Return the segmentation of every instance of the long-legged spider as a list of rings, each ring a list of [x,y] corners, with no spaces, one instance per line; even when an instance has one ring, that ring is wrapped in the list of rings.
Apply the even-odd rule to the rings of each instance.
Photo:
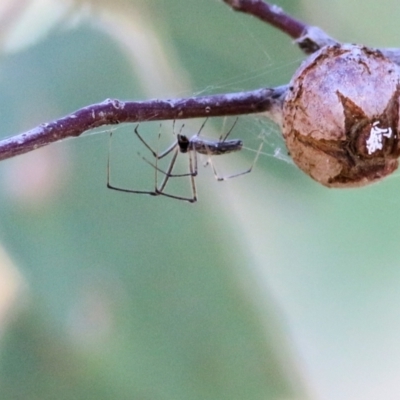
[[[135,127],[134,132],[140,140],[151,153],[155,159],[155,163],[151,162],[142,156],[143,159],[154,168],[155,174],[155,183],[153,191],[146,191],[123,188],[115,186],[110,183],[110,156],[108,156],[107,173],[107,187],[110,189],[129,193],[146,194],[154,196],[161,195],[168,197],[193,203],[197,201],[197,193],[195,179],[198,172],[198,163],[197,154],[207,155],[208,159],[204,166],[211,165],[215,177],[218,181],[222,181],[243,175],[251,172],[257,160],[263,144],[261,143],[252,164],[247,170],[227,176],[220,176],[217,172],[211,158],[213,156],[226,154],[242,150],[243,144],[242,140],[236,139],[227,139],[236,124],[237,118],[227,133],[216,140],[206,139],[200,136],[200,134],[208,119],[206,119],[196,134],[189,138],[185,135],[181,134],[184,124],[180,129],[179,133],[176,134],[176,140],[166,149],[162,152],[154,151],[150,145],[142,138],[138,131],[138,125]],[[192,193],[191,197],[180,196],[165,192],[165,188],[170,178],[176,178],[179,177],[190,177]],[[174,174],[173,170],[179,153],[187,153],[189,160],[189,172],[180,174]],[[171,153],[173,152],[171,160],[165,172],[158,165],[158,161]],[[162,173],[164,177],[160,185],[158,183],[158,173]],[[112,132],[110,132],[110,141],[111,143]]]

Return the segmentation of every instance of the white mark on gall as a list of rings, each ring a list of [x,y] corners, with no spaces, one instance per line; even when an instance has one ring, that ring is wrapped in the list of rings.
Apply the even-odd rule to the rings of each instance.
[[[379,51],[358,45],[343,44],[327,46],[310,56],[300,67],[293,77],[284,102],[282,131],[290,154],[296,165],[315,180],[328,187],[355,187],[368,184],[383,178],[397,169],[400,154],[399,125],[400,70],[398,66]]]
[[[371,154],[375,152],[375,151],[382,150],[383,146],[383,139],[384,137],[388,138],[392,137],[392,130],[390,127],[386,128],[380,128],[378,127],[379,123],[379,121],[375,121],[372,125],[369,138],[367,139],[366,144],[368,152],[368,154]]]

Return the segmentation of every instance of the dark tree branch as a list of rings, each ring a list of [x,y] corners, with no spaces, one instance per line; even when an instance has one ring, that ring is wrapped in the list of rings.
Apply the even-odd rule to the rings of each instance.
[[[235,10],[252,15],[283,31],[294,39],[299,38],[308,27],[306,24],[285,13],[281,8],[275,5],[271,5],[261,0],[222,0]]]
[[[281,125],[282,104],[287,90],[287,86],[269,89],[262,89],[246,92],[167,100],[152,100],[140,102],[126,102],[108,99],[102,103],[90,105],[60,119],[48,123],[42,124],[31,130],[13,137],[0,141],[0,161],[21,154],[22,154],[68,137],[76,137],[86,131],[100,126],[113,124],[174,119],[239,115],[264,112],[265,116]],[[312,53],[325,46],[338,43],[319,28],[307,25],[287,14],[279,7],[260,0],[222,0],[234,10],[252,15],[274,26],[295,39],[300,48],[306,53]],[[382,53],[400,65],[400,49],[381,49]]]
[[[222,0],[229,6],[236,11],[249,14],[277,28],[291,37],[295,39],[300,48],[307,54],[311,54],[324,46],[339,43],[319,28],[310,26],[298,20],[287,14],[278,6],[269,4],[262,0]]]
[[[222,0],[229,6],[236,11],[245,13],[253,16],[277,28],[294,39],[299,46],[306,54],[310,54],[325,46],[340,43],[328,35],[318,27],[308,25],[284,12],[280,7],[268,3],[263,0]],[[378,49],[387,57],[400,66],[400,48],[388,48],[386,49]]]
[[[286,90],[286,86],[275,88],[267,88],[246,92],[179,99],[161,100],[153,100],[138,102],[126,102],[109,99],[101,103],[88,106],[57,120],[42,124],[31,130],[13,137],[0,141],[0,161],[5,159],[28,152],[68,137],[75,137],[90,129],[105,125],[146,121],[165,120],[237,115],[265,112],[269,118],[279,123],[281,107]]]

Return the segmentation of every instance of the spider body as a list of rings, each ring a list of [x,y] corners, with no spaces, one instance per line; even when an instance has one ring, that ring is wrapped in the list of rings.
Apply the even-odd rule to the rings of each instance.
[[[189,151],[208,156],[213,155],[213,156],[218,155],[226,154],[242,150],[243,143],[240,139],[222,140],[217,141],[205,139],[198,136],[198,133],[190,138],[184,135],[178,134],[177,137],[177,144],[181,153],[185,153]]]
[[[207,120],[207,118],[201,126],[198,132],[191,137],[181,134],[184,125],[183,124],[174,142],[167,149],[160,153],[154,151],[138,132],[138,126],[133,130],[139,139],[151,153],[155,159],[154,163],[142,156],[143,160],[152,166],[155,171],[155,182],[153,191],[146,191],[127,189],[114,186],[110,184],[110,164],[108,159],[107,187],[114,190],[131,193],[144,194],[155,196],[161,195],[175,199],[187,201],[192,203],[197,201],[197,193],[195,181],[198,171],[198,154],[207,155],[207,161],[204,165],[211,165],[215,178],[219,181],[225,180],[250,173],[257,159],[262,147],[262,142],[259,148],[255,158],[249,169],[229,176],[220,176],[217,172],[210,157],[240,151],[243,146],[242,140],[236,139],[227,139],[236,124],[237,120],[235,122],[226,134],[217,140],[207,139],[199,136]],[[170,178],[190,177],[192,192],[192,197],[186,197],[168,193],[164,190]],[[189,172],[178,174],[172,173],[179,154],[188,154]],[[165,171],[159,167],[158,162],[172,152],[171,159]],[[160,184],[158,184],[158,173],[164,174],[164,178]],[[110,140],[112,134],[110,132]]]

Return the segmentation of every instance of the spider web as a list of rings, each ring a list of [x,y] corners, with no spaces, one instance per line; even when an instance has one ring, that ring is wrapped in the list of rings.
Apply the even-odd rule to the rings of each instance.
[[[245,57],[233,57],[228,64],[221,63],[220,74],[206,79],[203,84],[197,79],[195,85],[191,84],[189,90],[179,92],[173,97],[187,97],[221,93],[239,92],[264,87],[272,87],[286,84],[302,59],[304,58],[285,36],[278,41],[267,39],[278,33],[273,29],[254,20],[249,26],[248,20],[232,12],[230,16],[234,21],[237,29],[232,36],[232,49],[226,49],[231,55],[237,44],[249,49]],[[244,147],[240,154],[226,155],[222,157],[214,157],[218,169],[224,175],[230,166],[242,166],[242,161],[250,165],[261,142],[264,144],[259,158],[273,158],[285,163],[293,163],[288,155],[279,127],[259,114],[249,116],[240,116],[238,123],[229,138],[243,140]],[[145,146],[136,140],[133,133],[134,125],[115,127],[111,152],[112,176],[122,174],[122,186],[131,187],[133,180],[141,186],[142,182],[146,188],[152,188],[154,180],[154,169],[148,162],[154,162],[154,158]],[[157,152],[162,151],[175,140],[170,121],[163,121],[159,138],[160,123],[142,122],[139,128],[150,145]],[[148,62],[139,73],[140,77],[148,74],[150,66],[161,57],[156,47],[152,48],[154,60],[147,52],[145,57],[141,52],[143,48],[150,48],[151,43],[145,41],[139,45],[129,48],[130,55],[135,54],[135,60],[140,59],[143,63],[149,58]],[[222,134],[226,132],[234,121],[234,118],[211,118],[204,131],[204,136],[211,136],[215,141]],[[199,126],[204,120],[185,121],[184,133],[190,137],[197,132]],[[178,69],[173,67],[175,51],[164,43],[164,54],[168,54],[169,67],[179,76]],[[176,167],[179,173],[187,172],[187,158],[179,154]],[[159,167],[164,170],[168,167],[169,157],[160,161]],[[172,179],[170,184],[183,181],[190,181],[187,179]],[[215,56],[224,62],[224,52]],[[163,73],[162,62],[157,61],[161,75]],[[201,168],[202,161],[199,159],[199,173],[202,173]],[[244,64],[240,62],[244,58],[249,61]],[[201,50],[196,58],[202,59]],[[230,163],[227,159],[237,157]],[[141,27],[146,31],[152,27]],[[285,43],[289,52],[281,45]],[[194,53],[200,50],[191,48]],[[168,71],[162,77],[168,77]],[[278,57],[278,55],[283,53],[284,57]],[[143,39],[149,35],[141,35]],[[121,160],[121,167],[117,166]],[[230,175],[230,170],[225,174]],[[243,161],[241,154],[245,156]]]

